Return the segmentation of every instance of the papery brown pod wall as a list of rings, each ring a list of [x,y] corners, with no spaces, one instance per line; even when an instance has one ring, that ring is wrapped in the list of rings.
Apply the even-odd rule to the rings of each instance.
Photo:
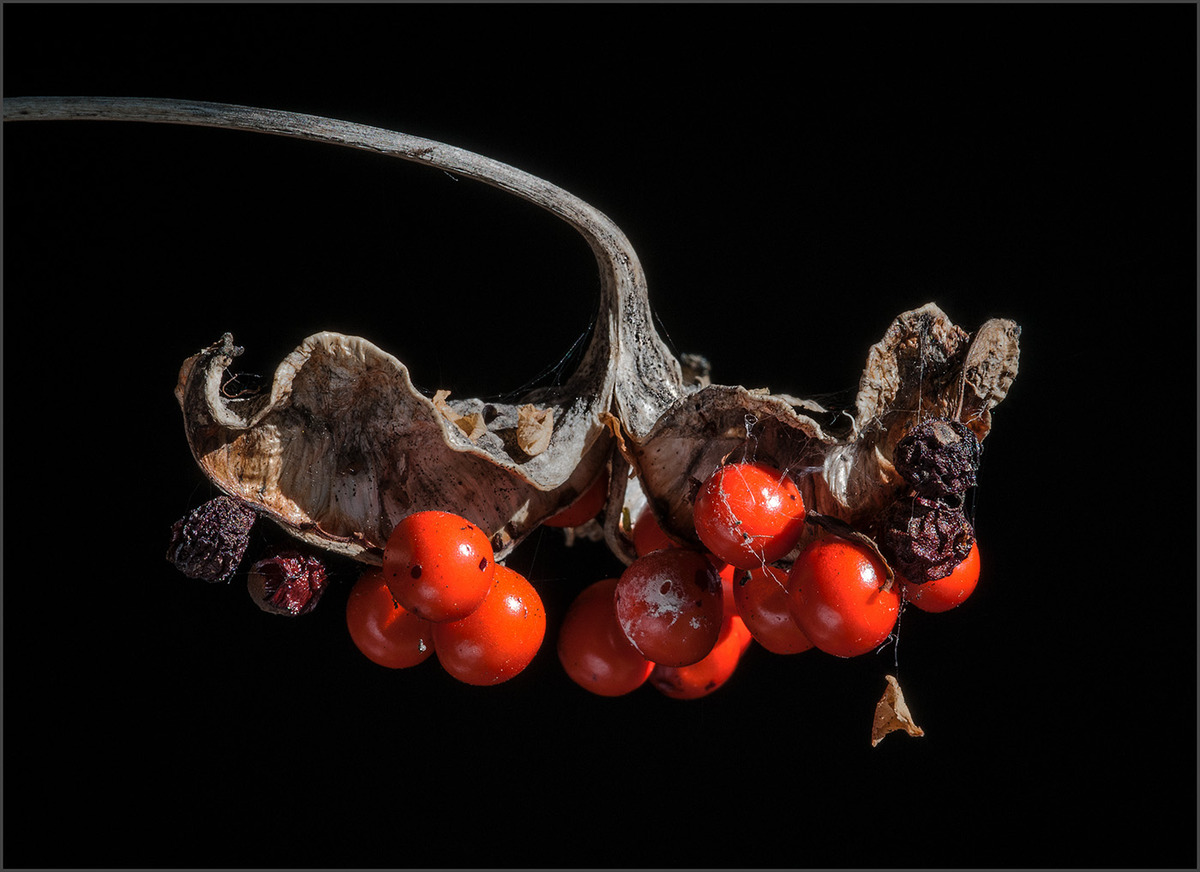
[[[898,316],[879,343],[870,348],[853,411],[828,410],[815,402],[760,390],[689,382],[653,327],[644,274],[628,239],[608,218],[567,192],[507,165],[437,142],[347,122],[279,111],[188,101],[93,98],[25,98],[5,101],[4,120],[122,120],[211,126],[288,136],[368,150],[424,164],[493,185],[547,209],[580,231],[595,253],[601,277],[601,308],[589,345],[573,375],[560,387],[538,389],[510,404],[423,394],[414,388],[404,363],[364,339],[327,332],[307,337],[278,367],[268,390],[253,396],[227,397],[222,389],[240,351],[230,333],[183,363],[176,389],[188,442],[203,472],[216,487],[312,546],[377,565],[391,528],[404,516],[427,508],[458,512],[491,536],[499,561],[547,518],[573,502],[600,474],[610,474],[610,494],[602,525],[607,544],[625,563],[634,559],[626,522],[648,504],[668,534],[695,543],[691,502],[698,486],[724,459],[752,444],[755,459],[792,472],[810,509],[862,530],[905,489],[890,460],[896,443],[919,421],[935,417],[963,421],[981,442],[990,430],[992,409],[1003,400],[1018,370],[1018,325],[991,319],[972,334],[954,324],[934,303]]]

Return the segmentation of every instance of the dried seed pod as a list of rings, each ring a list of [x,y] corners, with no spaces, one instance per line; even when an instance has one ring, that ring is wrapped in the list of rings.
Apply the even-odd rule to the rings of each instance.
[[[401,517],[425,509],[455,510],[489,533],[499,560],[545,519],[574,501],[608,463],[612,473],[603,534],[612,551],[628,563],[636,556],[622,519],[647,503],[664,529],[680,542],[695,541],[691,502],[698,486],[729,454],[753,448],[753,459],[804,475],[799,480],[807,507],[862,530],[907,487],[892,462],[897,444],[916,422],[934,418],[962,421],[981,443],[991,428],[991,410],[1005,397],[1018,368],[1020,327],[1008,320],[990,320],[972,337],[932,304],[901,314],[869,353],[852,413],[769,391],[709,384],[707,361],[689,360],[686,375],[653,328],[644,275],[629,240],[605,215],[561,189],[506,165],[442,143],[376,128],[296,113],[187,101],[96,98],[21,98],[4,101],[4,120],[103,119],[202,125],[283,135],[362,149],[425,164],[497,187],[546,209],[578,230],[594,251],[600,273],[600,317],[578,368],[563,386],[534,391],[510,406],[436,396],[432,401],[414,389],[403,363],[362,339],[325,332],[310,337],[279,365],[266,395],[227,397],[219,389],[238,350],[230,335],[183,363],[177,388],[187,436],[198,463],[215,485],[312,545],[376,564],[391,528]],[[540,422],[532,427],[522,408],[539,410]]]
[[[249,535],[258,515],[249,505],[225,496],[219,496],[201,505],[173,525],[166,558],[188,577],[213,582],[225,581],[235,573],[245,554],[249,541]]]
[[[303,553],[293,549],[285,549],[270,557],[257,561],[249,571],[247,586],[252,599],[266,612],[288,616],[297,616],[309,613],[315,608],[326,588],[327,573],[324,561],[316,555]]]
[[[230,335],[184,362],[176,391],[194,457],[215,485],[312,545],[377,564],[388,534],[400,517],[426,508],[457,511],[489,532],[499,560],[545,519],[576,499],[609,461],[615,435],[603,416],[614,413],[634,433],[646,432],[663,408],[684,392],[681,368],[653,329],[641,267],[624,233],[597,210],[555,186],[499,162],[442,143],[372,127],[308,115],[202,102],[115,98],[21,98],[4,102],[4,120],[102,119],[200,125],[276,134],[364,149],[432,166],[498,187],[542,207],[576,228],[592,248],[600,268],[601,318],[577,369],[564,385],[532,392],[511,405],[489,404],[485,433],[464,433],[458,423],[483,409],[481,400],[431,402],[414,388],[402,363],[364,340],[326,332],[309,337],[278,367],[267,395],[227,397],[218,389],[238,350]],[[540,421],[521,420],[525,405],[539,410]]]

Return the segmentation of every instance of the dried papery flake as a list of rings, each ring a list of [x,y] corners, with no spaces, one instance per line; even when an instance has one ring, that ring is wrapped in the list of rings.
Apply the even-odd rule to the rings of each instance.
[[[188,577],[213,582],[226,581],[236,572],[245,554],[249,541],[250,532],[257,518],[257,512],[242,502],[223,495],[202,504],[172,526],[166,558]]]
[[[450,394],[448,390],[440,390],[435,392],[432,402],[446,418],[460,428],[470,441],[475,442],[488,431],[482,414],[478,412],[462,414],[451,407],[447,400]]]
[[[527,456],[534,457],[545,451],[549,446],[554,429],[554,416],[553,409],[540,409],[531,404],[524,404],[518,411],[516,438],[519,447]]]
[[[903,730],[911,736],[918,737],[924,736],[924,730],[914,722],[897,679],[892,675],[886,675],[887,684],[883,695],[877,704],[873,722],[871,743],[874,748],[889,733],[896,730]]]
[[[253,600],[266,612],[293,617],[309,613],[315,608],[327,586],[328,576],[324,561],[316,555],[303,553],[293,549],[286,549],[270,557],[257,561],[250,570],[248,578],[248,590]]]

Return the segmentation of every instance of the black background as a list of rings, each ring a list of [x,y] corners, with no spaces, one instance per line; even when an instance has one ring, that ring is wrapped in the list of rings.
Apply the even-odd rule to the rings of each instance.
[[[85,122],[4,125],[4,866],[1196,866],[1195,257],[1196,12],[1193,5],[4,6],[4,96],[76,94],[179,97],[288,109],[369,123],[468,147],[560,184],[610,215],[638,248],[671,347],[710,356],[716,381],[802,394],[854,391],[867,351],[898,313],[933,300],[967,330],[996,315],[1023,325],[1021,371],[986,443],[975,515],[985,566],[976,596],[949,615],[903,614],[899,647],[850,661],[751,649],[731,683],[703,701],[672,702],[648,687],[616,700],[593,698],[566,680],[554,655],[555,626],[575,592],[618,566],[598,545],[565,550],[557,533],[535,536],[510,561],[542,591],[552,626],[535,664],[509,683],[485,690],[457,684],[433,662],[392,673],[361,658],[343,629],[348,570],[315,614],[294,621],[259,612],[238,581],[212,586],[182,577],[163,560],[170,523],[214,494],[189,457],[172,391],[180,362],[229,330],[246,350],[241,367],[265,375],[306,336],[323,328],[364,336],[408,362],[419,385],[476,397],[512,390],[556,363],[589,324],[598,280],[587,246],[553,217],[484,186],[383,157],[273,137],[192,128]],[[872,710],[895,664],[924,739],[897,734],[870,748]]]

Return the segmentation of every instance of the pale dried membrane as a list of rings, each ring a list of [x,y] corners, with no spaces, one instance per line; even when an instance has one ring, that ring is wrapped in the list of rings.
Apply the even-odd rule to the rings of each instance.
[[[824,409],[819,403],[759,389],[710,384],[708,360],[689,357],[684,367],[654,330],[643,271],[628,239],[607,216],[567,192],[518,169],[443,143],[334,119],[271,110],[189,101],[105,98],[21,98],[4,101],[4,120],[103,119],[202,125],[289,136],[362,149],[424,164],[500,188],[547,210],[577,229],[596,255],[600,279],[600,315],[579,366],[564,385],[531,392],[511,404],[453,399],[443,390],[430,400],[413,387],[404,363],[363,339],[329,332],[309,336],[277,367],[269,392],[228,398],[220,389],[239,350],[229,334],[183,363],[176,391],[189,444],[201,469],[218,488],[314,546],[377,564],[391,527],[403,516],[424,509],[455,510],[488,532],[500,560],[541,522],[573,502],[607,465],[611,487],[603,528],[607,545],[627,563],[634,555],[627,525],[620,523],[647,503],[666,531],[682,542],[695,542],[691,504],[698,487],[719,464],[751,441],[755,459],[792,472],[810,509],[861,528],[904,487],[890,462],[892,448],[915,422],[927,417],[957,418],[968,424],[981,442],[991,427],[991,411],[1005,396],[1017,372],[1019,327],[1009,320],[989,320],[974,336],[954,325],[934,303],[900,315],[868,354],[853,412]]]
[[[888,733],[898,730],[903,730],[909,735],[916,737],[924,736],[924,730],[915,723],[896,677],[887,674],[885,692],[877,704],[873,721],[871,743],[874,748]]]
[[[539,409],[531,404],[525,404],[518,409],[518,418],[516,436],[518,447],[527,455],[531,457],[539,455],[548,448],[554,429],[553,409]]]
[[[438,390],[432,399],[433,403],[446,418],[457,425],[467,436],[473,442],[488,431],[482,415],[478,412],[471,412],[467,414],[461,414],[450,406],[446,401],[450,394],[448,390]]]

